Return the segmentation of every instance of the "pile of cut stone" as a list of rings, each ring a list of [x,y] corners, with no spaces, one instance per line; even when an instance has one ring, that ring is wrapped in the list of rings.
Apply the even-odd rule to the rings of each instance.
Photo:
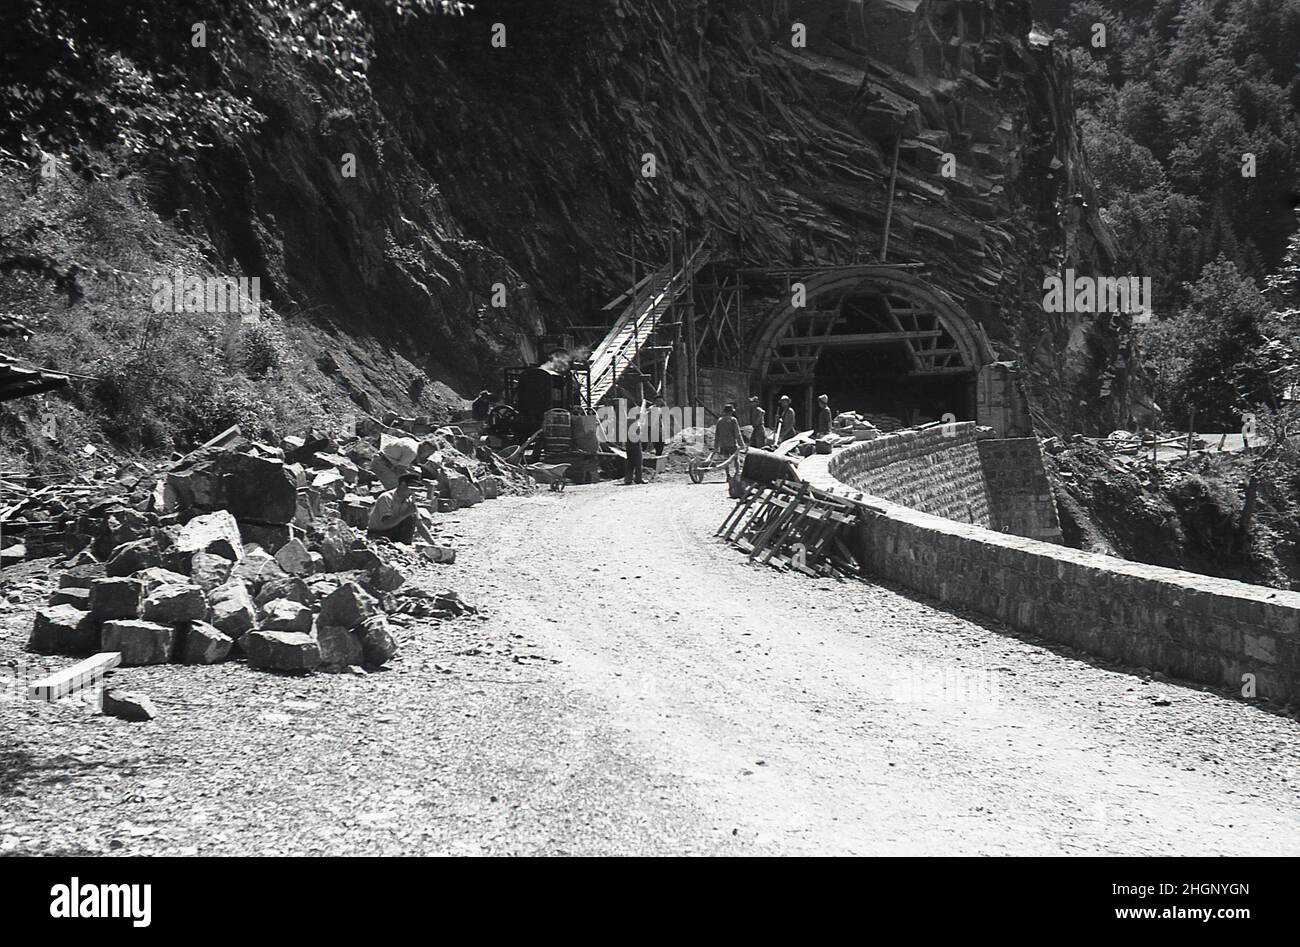
[[[21,511],[34,526],[37,516],[49,516],[43,537],[49,548],[70,555],[48,607],[38,612],[28,647],[42,653],[79,654],[103,650],[120,651],[125,666],[171,662],[210,663],[241,655],[254,667],[283,671],[376,667],[391,659],[397,650],[384,607],[412,617],[453,617],[465,611],[453,592],[429,602],[416,595],[386,601],[406,580],[388,557],[400,562],[411,550],[361,537],[376,493],[392,487],[403,472],[418,469],[430,483],[429,504],[451,509],[497,496],[512,487],[506,471],[495,472],[491,452],[480,458],[473,440],[448,427],[411,436],[397,428],[353,435],[344,446],[318,430],[285,438],[278,447],[247,441],[234,428],[153,479],[140,478],[111,498],[39,499]],[[441,555],[424,558],[451,562],[455,550],[434,547]]]
[[[383,564],[338,520],[314,531],[310,542],[292,538],[272,556],[256,543],[242,543],[237,522],[227,511],[195,516],[185,524],[158,527],[151,536],[123,544],[106,563],[85,562],[64,571],[46,609],[38,611],[28,647],[43,654],[80,654],[102,651],[121,652],[123,667],[171,662],[210,664],[241,654],[253,668],[292,672],[381,666],[398,651],[380,601],[385,590],[401,584],[402,576]]]

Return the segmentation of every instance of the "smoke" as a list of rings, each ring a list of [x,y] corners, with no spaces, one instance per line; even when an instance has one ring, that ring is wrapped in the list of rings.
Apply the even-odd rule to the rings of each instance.
[[[542,367],[556,373],[567,372],[574,362],[585,362],[590,358],[591,349],[585,345],[569,351],[558,350],[552,353],[549,359]]]

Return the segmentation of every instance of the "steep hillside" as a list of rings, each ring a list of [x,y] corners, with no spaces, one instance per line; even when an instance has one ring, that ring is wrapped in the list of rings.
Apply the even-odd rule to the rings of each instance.
[[[984,326],[1000,358],[1021,358],[1043,418],[1067,427],[1109,427],[1124,417],[1142,386],[1130,382],[1128,329],[1042,313],[1042,277],[1067,265],[1107,272],[1114,266],[1077,136],[1065,57],[1032,31],[1028,0],[892,0],[867,6],[846,0],[665,0],[600,4],[486,0],[459,17],[426,0],[354,0],[319,4],[137,0],[87,12],[28,0],[6,12],[6,122],[0,140],[19,201],[39,191],[37,147],[67,163],[68,174],[139,175],[146,201],[181,238],[192,238],[211,271],[257,275],[310,385],[327,384],[365,409],[437,410],[453,393],[422,382],[426,375],[464,394],[495,379],[498,367],[528,356],[537,333],[581,321],[626,285],[630,267],[622,252],[662,262],[674,227],[714,235],[718,256],[765,265],[866,260],[879,251],[894,138],[902,136],[889,260],[926,262],[932,276]],[[12,258],[39,246],[41,233],[6,233],[0,251]],[[66,369],[94,369],[48,349],[26,350]],[[206,47],[187,44],[196,23],[206,24]],[[1073,215],[1065,210],[1077,192],[1090,207]],[[173,264],[156,254],[143,273]],[[642,175],[646,155],[654,155],[656,176]],[[81,261],[81,279],[101,278]],[[792,42],[802,25],[807,46]]]

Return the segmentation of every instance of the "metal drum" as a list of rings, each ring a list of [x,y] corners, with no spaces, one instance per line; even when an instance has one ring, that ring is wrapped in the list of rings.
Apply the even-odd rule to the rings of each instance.
[[[572,422],[571,413],[565,409],[552,409],[545,412],[543,419],[543,436],[547,451],[566,451],[571,449],[572,441]]]

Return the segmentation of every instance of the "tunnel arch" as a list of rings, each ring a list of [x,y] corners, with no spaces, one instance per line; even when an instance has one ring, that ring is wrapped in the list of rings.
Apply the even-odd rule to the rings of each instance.
[[[957,301],[921,275],[897,266],[868,265],[833,268],[786,280],[789,288],[802,281],[805,289],[805,306],[795,306],[789,290],[756,326],[747,366],[770,407],[781,392],[793,396],[797,414],[811,424],[813,392],[831,394],[834,410],[851,409],[881,413],[907,423],[937,419],[950,412],[960,420],[974,419],[976,410],[976,379],[980,369],[995,360],[985,333]]]

